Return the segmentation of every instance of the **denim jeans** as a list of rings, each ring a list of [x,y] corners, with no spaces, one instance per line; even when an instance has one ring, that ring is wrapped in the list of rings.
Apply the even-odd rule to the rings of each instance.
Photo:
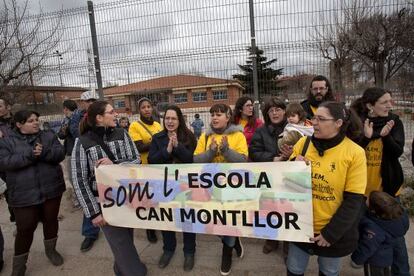
[[[194,255],[195,251],[196,243],[196,235],[195,233],[191,233],[183,232],[183,242],[184,246],[183,247],[184,255]],[[164,242],[163,250],[166,251],[174,252],[175,251],[177,242],[176,241],[176,233],[172,231],[161,231],[163,238],[163,244]]]
[[[310,255],[308,253],[301,249],[293,243],[289,243],[289,250],[287,262],[287,267],[290,272],[296,274],[300,275],[305,273],[308,263]],[[326,257],[318,256],[319,271],[323,273],[324,275],[329,276],[335,276],[339,275],[341,263],[341,257]]]
[[[100,229],[99,227],[95,227],[92,223],[92,221],[91,219],[84,216],[83,215],[82,231],[82,235],[86,238],[97,239]]]
[[[222,242],[226,244],[228,247],[232,247],[232,249],[235,245],[236,239],[236,237],[230,236],[218,236],[221,238]]]

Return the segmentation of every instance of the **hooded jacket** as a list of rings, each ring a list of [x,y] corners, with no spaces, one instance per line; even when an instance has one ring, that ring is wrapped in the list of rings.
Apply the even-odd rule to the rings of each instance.
[[[360,236],[357,249],[352,253],[351,258],[357,265],[368,264],[379,267],[387,267],[392,265],[393,261],[393,244],[395,239],[404,236],[409,227],[409,221],[406,211],[401,218],[392,220],[384,220],[377,217],[368,211],[361,219],[359,227]]]
[[[194,153],[194,163],[219,163],[242,162],[247,162],[248,150],[246,139],[242,131],[243,131],[242,127],[231,124],[226,129],[223,134],[219,134],[209,127],[206,132],[201,135],[198,141],[196,149]],[[215,140],[219,147],[220,147],[223,135],[227,137],[228,145],[229,146],[222,150],[213,151],[210,149],[210,145],[213,139]]]
[[[41,131],[35,135],[24,135],[15,130],[10,133],[9,137],[0,140],[0,169],[5,172],[8,191],[9,207],[23,207],[41,204],[47,200],[55,198],[62,195],[65,190],[65,185],[62,168],[59,163],[65,159],[64,149],[53,132],[47,131]],[[33,150],[36,143],[41,143],[43,147],[42,154],[38,157],[33,156]]]

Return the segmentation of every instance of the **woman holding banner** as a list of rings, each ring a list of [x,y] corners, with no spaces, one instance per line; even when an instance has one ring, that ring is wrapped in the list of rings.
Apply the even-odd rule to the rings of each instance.
[[[231,124],[231,108],[225,104],[215,104],[210,109],[211,120],[210,127],[206,132],[201,135],[194,153],[194,162],[199,163],[224,163],[247,162],[248,150],[246,139],[242,131],[241,127]],[[221,237],[223,245],[222,252],[221,270],[220,268],[221,275],[229,275],[231,271],[232,259],[232,251],[235,250],[238,257],[242,258],[244,254],[242,245],[238,237],[223,236]]]
[[[256,130],[251,141],[249,148],[249,157],[254,162],[269,162],[287,160],[292,151],[287,145],[282,147],[279,152],[278,141],[280,134],[282,134],[287,122],[285,114],[286,106],[283,100],[273,97],[265,102],[263,110],[263,114],[265,122],[265,125]],[[268,254],[279,247],[279,241],[267,240],[266,241],[263,247],[263,253]],[[285,257],[287,254],[287,245],[284,245]]]
[[[404,153],[405,137],[403,124],[398,116],[390,112],[392,105],[392,98],[390,93],[381,88],[369,88],[364,91],[363,95],[352,104],[352,108],[357,112],[364,127],[364,133],[359,143],[365,150],[367,161],[368,180],[365,195],[367,198],[372,191],[383,191],[399,200],[400,189],[404,179],[402,167],[399,161],[399,157]],[[391,269],[393,275],[410,275],[409,268],[408,255],[404,237],[396,238],[393,248],[394,255],[393,262]]]
[[[153,113],[154,109],[153,104],[151,100],[145,97],[138,100],[138,109],[140,117],[139,121],[132,122],[129,128],[129,134],[131,138],[134,142],[140,154],[142,164],[148,164],[148,154],[151,142],[153,135],[161,131],[162,129],[161,125],[156,121],[154,120]],[[153,243],[157,243],[157,238],[155,230],[146,230],[147,238],[149,242]]]
[[[193,133],[187,127],[184,120],[184,117],[179,107],[172,105],[165,110],[163,121],[164,130],[154,135],[150,146],[148,159],[149,164],[161,164],[184,163],[193,163],[193,153],[195,149],[197,141]],[[176,239],[175,232],[169,231],[162,231],[163,240],[164,244],[163,249],[163,253],[158,263],[160,268],[165,268],[170,262],[176,248]],[[183,248],[185,260],[184,261],[184,271],[191,271],[194,265],[194,258],[196,243],[196,233],[187,233],[183,232],[183,238],[184,248]]]
[[[125,130],[120,128],[116,128],[116,120],[117,114],[111,105],[104,101],[97,101],[90,105],[85,116],[82,120],[80,126],[80,132],[81,136],[76,140],[72,155],[72,168],[73,184],[76,195],[83,209],[85,216],[92,219],[92,223],[97,227],[101,227],[114,256],[114,269],[115,275],[131,276],[142,275],[146,275],[147,269],[145,265],[141,262],[133,240],[133,229],[130,228],[118,227],[107,224],[102,215],[101,209],[98,200],[98,193],[95,175],[94,168],[103,165],[126,163],[140,163],[139,154],[134,144]]]
[[[341,258],[353,252],[358,244],[358,225],[364,201],[364,194],[367,182],[367,170],[365,154],[364,150],[351,140],[360,137],[362,127],[356,115],[348,111],[342,103],[328,101],[321,104],[316,111],[315,116],[311,119],[314,127],[314,135],[310,138],[302,137],[294,147],[291,159],[310,162],[312,169],[313,219],[315,236],[309,239],[314,243],[290,243],[287,264],[287,275],[304,275],[310,255],[318,255],[319,274],[328,276],[339,275]]]

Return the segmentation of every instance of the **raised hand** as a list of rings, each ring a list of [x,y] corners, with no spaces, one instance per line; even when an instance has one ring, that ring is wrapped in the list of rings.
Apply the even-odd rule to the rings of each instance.
[[[370,119],[366,119],[364,122],[364,134],[366,138],[370,139],[372,137],[373,133],[373,123],[368,120]]]
[[[217,151],[218,147],[218,145],[214,137],[212,137],[210,147],[209,145],[209,149],[215,152]]]
[[[380,135],[381,137],[385,137],[386,136],[390,133],[392,129],[395,124],[396,123],[392,120],[391,120],[387,122],[381,130]]]
[[[34,148],[33,150],[33,154],[35,157],[39,157],[41,155],[43,147],[42,144],[38,143],[36,143]]]
[[[220,149],[221,153],[222,152],[226,151],[229,147],[228,140],[227,136],[223,136],[221,140]]]

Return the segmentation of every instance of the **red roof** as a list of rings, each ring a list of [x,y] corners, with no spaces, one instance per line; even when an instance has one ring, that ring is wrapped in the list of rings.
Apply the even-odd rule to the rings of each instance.
[[[134,83],[126,85],[118,86],[104,89],[104,95],[112,95],[135,92],[171,89],[190,87],[224,84],[239,83],[235,80],[232,80],[200,76],[190,75],[177,75],[173,76],[169,76],[156,78]]]

